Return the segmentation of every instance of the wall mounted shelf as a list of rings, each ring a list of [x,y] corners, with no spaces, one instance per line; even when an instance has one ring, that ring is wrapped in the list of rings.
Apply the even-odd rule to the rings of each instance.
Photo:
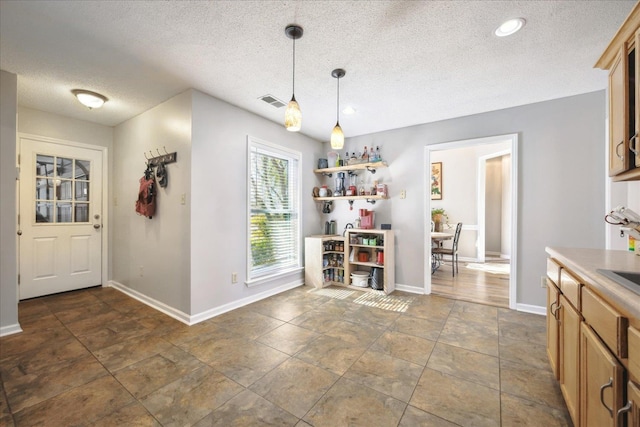
[[[338,172],[349,172],[361,170],[367,170],[372,173],[375,173],[376,169],[381,168],[387,167],[387,163],[383,161],[378,162],[362,163],[344,166],[327,168],[319,169],[315,169],[314,172],[320,174],[327,175]]]

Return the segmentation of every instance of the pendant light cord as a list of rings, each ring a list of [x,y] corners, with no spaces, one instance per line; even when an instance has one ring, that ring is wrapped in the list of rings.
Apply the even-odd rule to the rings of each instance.
[[[340,77],[338,77],[337,80],[337,124],[339,124],[339,96],[340,98],[339,91],[339,83]]]
[[[294,36],[293,41],[293,77],[292,92],[294,98],[295,96],[295,43],[296,39]]]

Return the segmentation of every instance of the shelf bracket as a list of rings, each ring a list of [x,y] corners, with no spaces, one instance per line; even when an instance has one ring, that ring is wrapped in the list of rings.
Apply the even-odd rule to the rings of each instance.
[[[353,199],[349,199],[348,202],[350,206],[350,210],[352,210],[352,208],[354,201]]]
[[[376,202],[376,200],[372,199],[366,199],[366,202],[373,204],[377,203]]]
[[[367,166],[366,168],[371,174],[375,174],[376,173],[376,169],[371,167],[372,166]]]
[[[325,176],[329,177],[330,178],[332,177],[332,173],[322,172],[322,175]]]
[[[347,171],[348,175],[351,176],[357,176],[357,173],[355,172],[356,171],[351,170]]]

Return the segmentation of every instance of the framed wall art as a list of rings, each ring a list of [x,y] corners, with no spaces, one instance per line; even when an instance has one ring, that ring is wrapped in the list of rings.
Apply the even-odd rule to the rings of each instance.
[[[431,200],[442,200],[442,164],[440,161],[435,163],[431,163]]]

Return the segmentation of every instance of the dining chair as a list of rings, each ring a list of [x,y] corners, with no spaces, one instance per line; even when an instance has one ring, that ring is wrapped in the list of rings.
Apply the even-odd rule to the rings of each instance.
[[[458,272],[458,243],[462,225],[460,221],[456,226],[455,234],[454,234],[452,246],[451,248],[441,247],[437,247],[432,249],[432,253],[437,255],[444,261],[443,255],[451,256],[452,272],[453,277],[455,277],[455,273]]]

